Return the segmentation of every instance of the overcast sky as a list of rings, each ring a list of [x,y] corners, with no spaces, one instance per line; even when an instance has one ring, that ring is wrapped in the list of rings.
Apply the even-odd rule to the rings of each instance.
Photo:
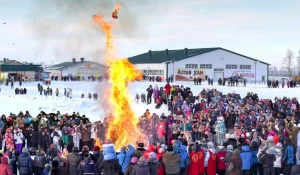
[[[119,0],[123,5],[118,20],[114,20],[114,33],[117,38],[116,45],[118,50],[117,54],[121,57],[127,57],[153,50],[193,48],[222,47],[263,61],[279,67],[287,49],[292,49],[297,56],[300,46],[300,26],[299,17],[300,1],[293,0],[194,0]],[[111,14],[115,0],[109,0],[0,0],[0,59],[5,58],[15,59],[19,61],[57,63],[70,60],[74,57],[78,59],[83,56],[88,60],[103,62],[104,48],[104,39],[103,34],[99,28],[93,24],[92,16],[101,12],[107,19],[112,21]]]

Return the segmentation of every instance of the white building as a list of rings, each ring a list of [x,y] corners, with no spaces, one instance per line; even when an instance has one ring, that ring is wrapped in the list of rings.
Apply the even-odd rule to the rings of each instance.
[[[84,58],[80,58],[80,61],[76,61],[76,60],[74,57],[71,62],[65,62],[47,67],[44,72],[48,72],[51,74],[48,76],[58,76],[59,81],[60,80],[62,76],[76,76],[83,77],[86,79],[91,76],[98,77],[106,77],[108,68],[105,66],[101,64],[94,62],[89,61],[85,61]]]
[[[212,78],[215,82],[220,78],[227,78],[235,76],[246,78],[249,81],[256,81],[258,82],[267,81],[268,77],[268,67],[270,64],[260,61],[250,57],[221,48],[209,48],[189,49],[185,48],[180,50],[173,50],[153,51],[149,50],[148,52],[135,56],[129,58],[129,61],[134,64],[142,71],[144,75],[155,76],[161,76],[165,79],[167,77],[174,77],[175,81],[192,81],[195,77],[205,79]]]

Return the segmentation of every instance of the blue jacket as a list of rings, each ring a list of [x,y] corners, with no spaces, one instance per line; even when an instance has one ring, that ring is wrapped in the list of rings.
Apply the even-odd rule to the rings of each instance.
[[[46,166],[48,167],[44,168],[44,171],[43,169],[42,175],[49,175],[50,170],[50,166]]]
[[[180,168],[182,168],[186,167],[185,162],[186,159],[190,157],[189,156],[187,152],[187,147],[184,145],[182,145],[181,150],[181,154],[180,152],[181,159]]]
[[[126,169],[130,162],[131,158],[131,157],[133,154],[135,150],[135,149],[132,145],[128,145],[129,149],[128,151],[124,152],[120,152],[117,156],[117,158],[120,166],[121,164],[122,168],[122,172],[123,174],[126,170]]]
[[[23,153],[19,156],[18,161],[18,169],[20,174],[33,174],[33,162],[29,154],[30,153]]]
[[[2,119],[0,119],[0,130],[3,130],[4,126],[4,121],[3,123]]]
[[[258,163],[258,157],[257,159],[258,150],[252,150],[252,156],[253,164],[256,163]]]
[[[243,145],[241,151],[240,156],[242,160],[242,170],[250,170],[251,167],[253,163],[252,152],[251,153],[249,145],[245,145],[244,147]]]
[[[293,146],[291,145],[287,145],[284,150],[284,154],[282,160],[285,164],[287,164],[291,165],[295,164],[294,160],[294,156],[295,152]]]

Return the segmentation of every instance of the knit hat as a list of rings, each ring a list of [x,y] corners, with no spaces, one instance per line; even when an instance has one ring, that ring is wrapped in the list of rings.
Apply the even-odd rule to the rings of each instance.
[[[152,152],[149,154],[149,158],[152,159],[156,159],[156,153]]]
[[[240,154],[240,150],[239,149],[235,149],[234,152],[234,154]]]
[[[28,153],[28,150],[25,146],[22,150],[22,153]]]
[[[132,157],[131,159],[131,163],[137,163],[138,161],[137,157]]]
[[[79,151],[78,147],[73,147],[72,150],[73,153],[78,152],[79,152]]]
[[[227,150],[233,150],[233,146],[232,145],[228,145],[227,148]]]
[[[94,151],[100,151],[100,147],[99,146],[95,146],[94,149]]]
[[[89,151],[89,148],[86,144],[84,147],[83,145],[82,151]]]
[[[161,144],[161,148],[167,149],[166,148],[168,147],[164,144]]]
[[[143,156],[142,155],[139,159],[139,162],[143,163],[147,163],[147,161],[145,157]]]
[[[165,148],[160,148],[158,152],[160,153],[164,153],[165,152]]]

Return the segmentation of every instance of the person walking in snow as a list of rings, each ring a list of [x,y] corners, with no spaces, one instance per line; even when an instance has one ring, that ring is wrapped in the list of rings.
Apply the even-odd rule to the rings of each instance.
[[[56,97],[58,97],[59,93],[59,89],[57,87],[55,93],[56,93]]]
[[[20,132],[19,128],[16,128],[15,132],[14,137],[16,148],[16,149],[20,155],[22,153],[22,149],[24,136],[22,132]]]

